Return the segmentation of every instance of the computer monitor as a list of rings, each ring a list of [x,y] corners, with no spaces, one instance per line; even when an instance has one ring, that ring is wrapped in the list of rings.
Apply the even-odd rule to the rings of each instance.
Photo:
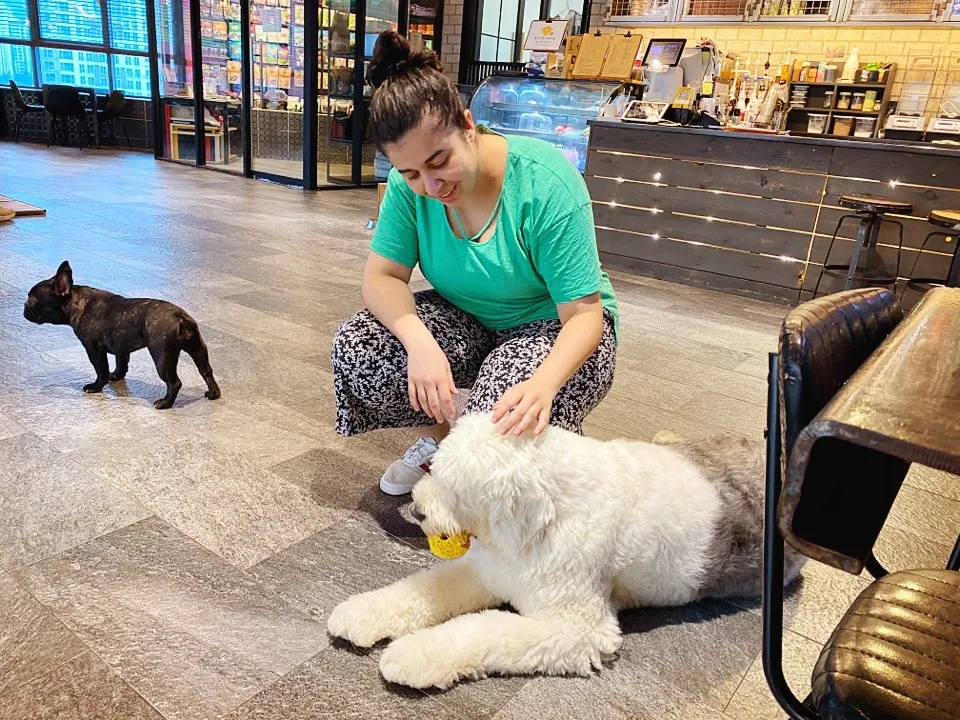
[[[662,67],[673,67],[679,64],[681,56],[686,44],[686,39],[655,39],[650,40],[643,58],[642,64],[645,66],[651,66],[656,62]]]

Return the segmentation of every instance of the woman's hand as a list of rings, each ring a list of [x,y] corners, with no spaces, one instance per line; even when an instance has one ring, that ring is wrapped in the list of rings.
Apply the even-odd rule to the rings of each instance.
[[[519,383],[508,390],[494,406],[492,421],[498,424],[498,429],[505,435],[511,432],[518,437],[533,426],[535,435],[541,434],[549,424],[553,402],[559,390],[555,383],[535,374],[529,380]]]
[[[410,401],[414,410],[424,412],[438,423],[455,420],[455,408],[452,396],[459,394],[454,382],[449,362],[440,346],[431,337],[430,342],[424,342],[408,352],[408,389]]]

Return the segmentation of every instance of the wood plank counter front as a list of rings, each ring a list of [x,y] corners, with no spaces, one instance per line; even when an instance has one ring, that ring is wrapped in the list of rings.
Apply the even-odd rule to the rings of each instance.
[[[593,202],[600,256],[606,265],[661,278],[792,303],[810,298],[838,219],[847,212],[837,204],[841,194],[876,195],[912,203],[914,209],[910,216],[890,216],[905,226],[903,255],[899,273],[898,293],[909,276],[946,277],[957,239],[931,238],[924,253],[919,250],[932,227],[925,219],[931,209],[960,209],[960,150],[920,144],[744,134],[599,120],[592,122],[586,178]],[[857,229],[856,220],[847,220],[832,251],[830,263],[848,263]],[[895,226],[885,225],[880,236],[880,254],[889,269],[896,269],[898,236]],[[824,275],[820,294],[841,289],[841,281]],[[919,293],[907,293],[909,305],[919,299]]]

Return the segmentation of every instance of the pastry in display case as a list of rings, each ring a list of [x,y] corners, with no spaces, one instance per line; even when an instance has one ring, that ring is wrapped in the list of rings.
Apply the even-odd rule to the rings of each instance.
[[[533,78],[510,75],[494,75],[483,81],[476,90],[470,102],[470,110],[476,122],[505,135],[515,135],[540,138],[558,147],[582,173],[585,168],[589,135],[588,121],[599,116],[600,110],[610,96],[620,86],[618,82],[585,81],[554,78]]]

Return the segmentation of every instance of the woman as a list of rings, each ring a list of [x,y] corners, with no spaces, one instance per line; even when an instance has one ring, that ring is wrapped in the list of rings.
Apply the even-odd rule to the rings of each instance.
[[[375,89],[369,122],[372,139],[393,165],[361,286],[366,309],[343,324],[335,336],[332,357],[337,403],[337,431],[346,436],[383,428],[423,427],[423,437],[384,473],[380,489],[394,495],[406,494],[426,471],[427,463],[455,417],[455,396],[468,412],[491,412],[502,433],[542,432],[549,422],[580,433],[584,418],[608,392],[614,377],[617,307],[610,281],[600,269],[590,199],[582,177],[557,148],[537,139],[504,137],[476,125],[433,52],[412,53],[406,40],[393,31],[379,37],[367,79]],[[412,270],[417,264],[435,290],[413,294],[409,286]]]

